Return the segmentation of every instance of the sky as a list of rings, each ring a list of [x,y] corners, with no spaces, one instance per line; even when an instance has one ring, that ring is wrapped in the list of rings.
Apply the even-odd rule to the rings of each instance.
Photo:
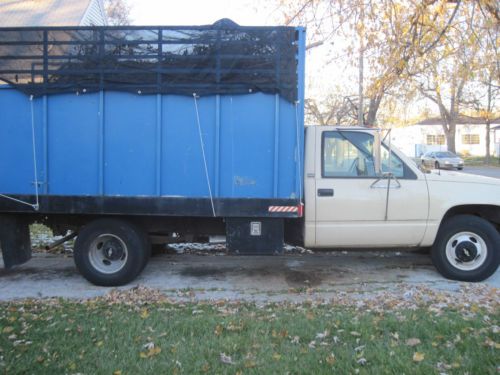
[[[245,0],[132,0],[127,1],[132,7],[131,18],[135,24],[148,25],[202,25],[211,24],[222,18],[229,18],[241,25],[271,25],[273,22],[272,10],[265,6],[266,2]]]

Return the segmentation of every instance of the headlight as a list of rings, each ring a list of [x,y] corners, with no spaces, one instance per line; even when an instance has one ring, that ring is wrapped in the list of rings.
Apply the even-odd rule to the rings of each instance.
[[[445,161],[445,164],[450,164],[450,162],[449,161]]]

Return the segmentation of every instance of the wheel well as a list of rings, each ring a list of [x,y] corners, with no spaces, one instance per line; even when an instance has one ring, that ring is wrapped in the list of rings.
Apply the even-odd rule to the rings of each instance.
[[[442,220],[442,224],[447,219],[453,216],[461,214],[467,214],[477,216],[487,220],[494,224],[496,228],[500,231],[500,206],[490,205],[461,205],[453,207],[447,211]]]

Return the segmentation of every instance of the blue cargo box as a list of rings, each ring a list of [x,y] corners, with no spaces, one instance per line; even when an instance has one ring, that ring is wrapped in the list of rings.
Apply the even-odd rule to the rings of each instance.
[[[178,215],[199,216],[262,216],[270,214],[269,206],[296,206],[302,201],[304,66],[304,29],[298,29],[298,101],[294,103],[277,94],[261,93],[189,96],[168,94],[147,94],[101,90],[94,92],[62,93],[31,97],[7,84],[0,87],[0,212],[27,212],[56,213]],[[278,216],[295,217],[298,211],[273,213]]]

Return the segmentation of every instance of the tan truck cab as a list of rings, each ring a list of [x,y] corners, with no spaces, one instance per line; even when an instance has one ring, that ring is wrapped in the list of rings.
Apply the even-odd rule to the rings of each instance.
[[[432,258],[435,265],[444,276],[455,279],[470,281],[483,280],[495,272],[499,265],[500,253],[500,180],[450,171],[422,171],[413,161],[398,150],[380,140],[380,129],[320,126],[310,126],[306,128],[305,161],[305,246],[319,248],[352,248],[423,247],[432,246]]]

